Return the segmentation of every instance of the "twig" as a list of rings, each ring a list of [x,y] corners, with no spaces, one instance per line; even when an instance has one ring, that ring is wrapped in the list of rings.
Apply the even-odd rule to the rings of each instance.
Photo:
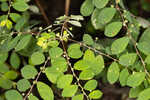
[[[67,53],[66,47],[64,42],[61,37],[63,37],[61,36],[59,39],[63,47],[65,58],[66,56],[67,63],[70,68],[73,75],[77,81],[78,86],[80,87],[83,94],[86,98],[88,100],[89,100],[89,98],[85,91],[84,90],[84,89],[80,83],[79,81],[80,81],[76,74],[75,73],[74,69],[71,64],[69,60],[70,58]],[[66,19],[63,24],[61,31],[61,34],[63,35],[63,32],[66,24],[68,20],[69,19]]]
[[[67,62],[68,66],[69,66],[74,77],[76,78],[78,86],[80,87],[82,92],[87,99],[88,100],[89,100],[89,98],[85,91],[84,90],[84,89],[81,84],[80,85],[79,79],[75,73],[73,68],[69,60],[70,59],[68,55],[65,47],[64,42],[63,40],[60,40],[62,44],[64,52]]]
[[[106,57],[118,62],[119,60],[110,56],[110,55],[104,53],[100,51],[95,49],[95,48],[90,47],[85,44],[81,42],[75,41],[77,40],[67,39],[70,41],[80,44],[80,46],[85,47],[91,50],[92,50],[97,53],[101,55],[106,56]]]
[[[42,14],[44,19],[49,26],[50,24],[50,22],[42,6],[41,5],[39,0],[35,0],[36,3],[40,10],[41,14]]]
[[[65,7],[65,15],[68,16],[69,14],[70,4],[70,0],[66,0]]]
[[[26,95],[23,100],[26,100],[28,96],[29,96],[32,91],[33,88],[38,81],[39,78],[42,72],[42,71],[41,69],[37,76],[32,85],[30,88],[30,89]],[[47,63],[48,63],[48,62],[50,58],[48,57],[43,66],[43,68],[45,68]]]

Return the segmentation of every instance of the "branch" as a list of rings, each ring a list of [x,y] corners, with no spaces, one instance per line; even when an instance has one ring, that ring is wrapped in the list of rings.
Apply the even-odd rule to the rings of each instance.
[[[49,26],[50,24],[50,22],[42,6],[41,5],[39,0],[35,0],[36,3],[40,10],[41,14],[42,14],[44,19]]]

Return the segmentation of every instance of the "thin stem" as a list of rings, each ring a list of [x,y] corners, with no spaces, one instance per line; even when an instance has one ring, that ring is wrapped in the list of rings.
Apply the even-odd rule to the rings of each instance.
[[[36,83],[37,83],[40,76],[42,72],[42,71],[41,69],[37,76],[32,85],[30,88],[30,89],[26,95],[23,100],[26,100],[28,96],[29,96],[33,89]],[[48,57],[43,66],[44,70],[50,58]]]
[[[50,24],[50,22],[42,6],[41,5],[39,0],[35,0],[36,3],[40,10],[41,14],[42,14],[44,19],[49,26]]]
[[[66,0],[65,7],[65,15],[68,16],[69,14],[70,4],[70,0]]]
[[[85,47],[91,50],[92,50],[100,55],[106,56],[108,58],[118,62],[119,60],[110,56],[110,55],[104,53],[98,50],[96,50],[96,49],[89,46],[81,42],[75,41],[77,40],[69,39],[67,40],[80,44],[80,46]]]

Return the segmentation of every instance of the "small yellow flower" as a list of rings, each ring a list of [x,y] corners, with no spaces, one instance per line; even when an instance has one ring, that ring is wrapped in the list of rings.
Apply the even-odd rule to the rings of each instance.
[[[1,20],[0,27],[4,27],[6,25],[7,21],[8,20],[3,20],[2,22]]]
[[[43,41],[39,41],[38,40],[37,45],[42,47],[42,46],[44,42]]]
[[[67,42],[68,40],[69,35],[66,30],[65,32],[64,30],[63,35],[63,40]]]
[[[9,29],[13,28],[12,27],[12,22],[9,20],[3,20],[2,22],[1,20],[0,27],[4,27],[5,26]]]
[[[47,42],[46,44],[45,42],[42,46],[43,49],[46,49],[48,46]]]
[[[72,31],[72,27],[71,27],[68,29]]]

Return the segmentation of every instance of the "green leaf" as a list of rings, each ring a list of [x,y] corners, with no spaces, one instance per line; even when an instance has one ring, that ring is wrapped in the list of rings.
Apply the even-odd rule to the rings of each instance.
[[[129,38],[127,37],[124,37],[120,38],[116,40],[112,43],[111,48],[112,54],[119,54],[123,52],[126,48],[129,42]],[[121,46],[120,44],[121,42]]]
[[[22,96],[18,91],[14,90],[10,90],[5,92],[5,96],[7,100],[23,100],[23,97]]]
[[[80,73],[79,78],[79,79],[84,80],[89,80],[93,78],[95,74],[94,73],[93,71],[89,70],[84,70]]]
[[[76,59],[80,58],[83,54],[81,50],[80,49],[80,45],[78,44],[71,44],[68,49],[68,51],[67,49],[69,57]]]
[[[96,76],[98,74],[103,70],[104,66],[104,61],[102,56],[100,55],[95,57],[94,52],[88,49],[89,50],[86,50],[84,55],[83,60],[80,60],[74,64],[74,68],[77,70],[84,70],[88,69],[94,72]]]
[[[105,28],[103,27],[105,26],[101,23],[100,22],[98,17],[101,10],[100,10],[96,8],[93,12],[91,18],[91,22],[93,26],[96,30],[101,29]]]
[[[95,55],[93,51],[89,49],[87,49],[84,54],[83,60],[90,61],[94,60],[95,59]]]
[[[15,48],[15,51],[19,51],[25,49],[30,42],[32,38],[32,35],[24,35]]]
[[[22,12],[26,11],[29,7],[29,6],[26,2],[22,0],[23,1],[17,1],[12,4],[13,8],[18,11]]]
[[[38,98],[31,93],[28,97],[29,100],[40,100]]]
[[[146,74],[143,72],[136,72],[134,73],[128,77],[127,84],[128,86],[132,87],[136,87],[140,85],[145,79]]]
[[[93,45],[94,43],[94,42],[91,36],[87,34],[84,34],[83,38],[83,42],[88,45]]]
[[[0,61],[0,73],[5,73],[9,71],[8,65],[4,64],[6,63],[1,63]]]
[[[120,73],[119,81],[120,81],[121,86],[125,86],[127,84],[127,80],[129,75],[129,73],[127,68],[124,68]]]
[[[90,67],[88,63],[88,61],[84,60],[80,60],[74,64],[74,69],[79,70],[85,70],[89,68]]]
[[[150,55],[148,55],[145,60],[146,65],[147,64],[150,64]]]
[[[75,20],[71,21],[73,20],[67,22],[75,26],[80,27],[82,26],[80,22],[78,21],[73,21]]]
[[[121,29],[122,27],[122,22],[113,22],[109,24],[105,27],[105,34],[104,32],[105,36],[109,37],[113,37],[117,35]]]
[[[119,59],[119,63],[124,66],[130,66],[134,64],[136,60],[137,56],[137,54],[135,53],[129,53],[127,54],[123,54]]]
[[[68,74],[64,75],[58,78],[57,83],[57,87],[60,88],[65,88],[65,87],[70,85],[72,83],[73,77],[71,74]]]
[[[108,69],[107,76],[108,81],[112,84],[113,84],[118,80],[120,71],[118,64],[115,62],[113,62],[109,67]]]
[[[7,60],[8,56],[8,52],[3,52],[5,53],[0,53],[0,63],[3,63]]]
[[[97,55],[99,56],[96,56],[95,60],[93,61],[92,62],[89,69],[90,69],[96,74],[94,75],[98,75],[101,71],[102,72],[104,68],[104,60],[102,56],[101,55]]]
[[[19,32],[19,30],[20,32],[22,28],[23,28],[27,21],[27,20],[24,16],[22,17],[21,18],[17,20],[15,27],[15,30]]]
[[[145,42],[149,43],[150,37],[150,28],[147,28],[144,32],[143,34],[142,32],[142,36],[140,38],[139,42]]]
[[[95,90],[93,91],[89,94],[89,97],[92,99],[98,99],[102,97],[103,93],[99,90]]]
[[[63,74],[63,73],[53,67],[47,67],[45,71],[45,73],[47,77],[49,80],[50,81],[53,83],[56,83],[59,77],[64,75]]]
[[[19,57],[17,53],[13,52],[10,57],[10,63],[13,68],[18,69],[20,65],[21,62]]]
[[[5,12],[6,11],[8,11],[9,7],[8,8],[8,3],[6,2],[2,2],[1,6],[1,10]]]
[[[140,92],[137,100],[149,100],[150,98],[150,94],[149,96],[150,90],[150,88],[146,88],[148,89],[145,89],[141,92]]]
[[[140,86],[139,87],[135,87],[130,89],[129,94],[130,99],[131,98],[135,98],[138,97],[139,93],[144,89]]]
[[[87,82],[86,83],[84,86],[84,89],[89,90],[87,91],[91,91],[93,90],[97,87],[97,83],[98,84],[96,80],[90,80]]]
[[[83,94],[79,94],[74,96],[73,95],[72,100],[83,100],[84,98]]]
[[[99,22],[100,20],[100,23],[104,25],[111,21],[114,16],[116,12],[116,9],[114,8],[108,7],[110,8],[105,8],[101,10],[98,16]]]
[[[149,42],[144,42],[146,41],[142,42],[139,42],[137,46],[140,51],[146,55],[149,55],[150,53],[150,49]]]
[[[38,73],[36,69],[33,67],[35,66],[27,65],[25,66],[21,69],[21,73],[22,75],[25,79],[29,79],[33,78],[34,80],[34,78]]]
[[[76,85],[71,85],[67,86],[63,89],[62,94],[63,97],[70,97],[74,96],[78,89],[78,86]]]
[[[91,15],[94,9],[94,5],[92,4],[92,0],[85,0],[81,6],[80,11],[80,12],[83,16],[87,16]]]
[[[13,84],[13,82],[12,81],[7,79],[4,77],[0,77],[0,87],[5,89],[9,89],[12,88]]]
[[[68,67],[66,60],[64,57],[57,57],[59,58],[51,59],[52,67],[56,68],[55,69],[60,71],[61,72],[66,72]]]
[[[33,65],[39,65],[43,63],[44,63],[45,59],[45,57],[43,53],[39,52],[34,52],[31,56],[31,61]]]
[[[3,75],[8,79],[13,80],[17,78],[18,75],[17,72],[16,72],[12,70],[7,72]]]
[[[18,81],[17,84],[17,88],[20,92],[24,92],[31,87],[31,86],[30,82],[26,79],[22,79]]]
[[[37,82],[37,88],[40,95],[43,100],[54,100],[54,95],[52,89],[46,84],[42,82]]]
[[[17,13],[10,13],[10,18],[15,22],[17,22],[21,17],[22,16]]]
[[[103,8],[108,4],[109,0],[93,0],[93,4],[99,9]]]
[[[52,47],[54,48],[50,48],[49,53],[49,54],[51,58],[55,58],[59,57],[63,54],[63,50],[61,48],[57,47]]]
[[[21,35],[18,35],[10,41],[7,46],[7,48],[8,50],[6,51],[10,51],[10,50],[15,48],[21,37]]]

